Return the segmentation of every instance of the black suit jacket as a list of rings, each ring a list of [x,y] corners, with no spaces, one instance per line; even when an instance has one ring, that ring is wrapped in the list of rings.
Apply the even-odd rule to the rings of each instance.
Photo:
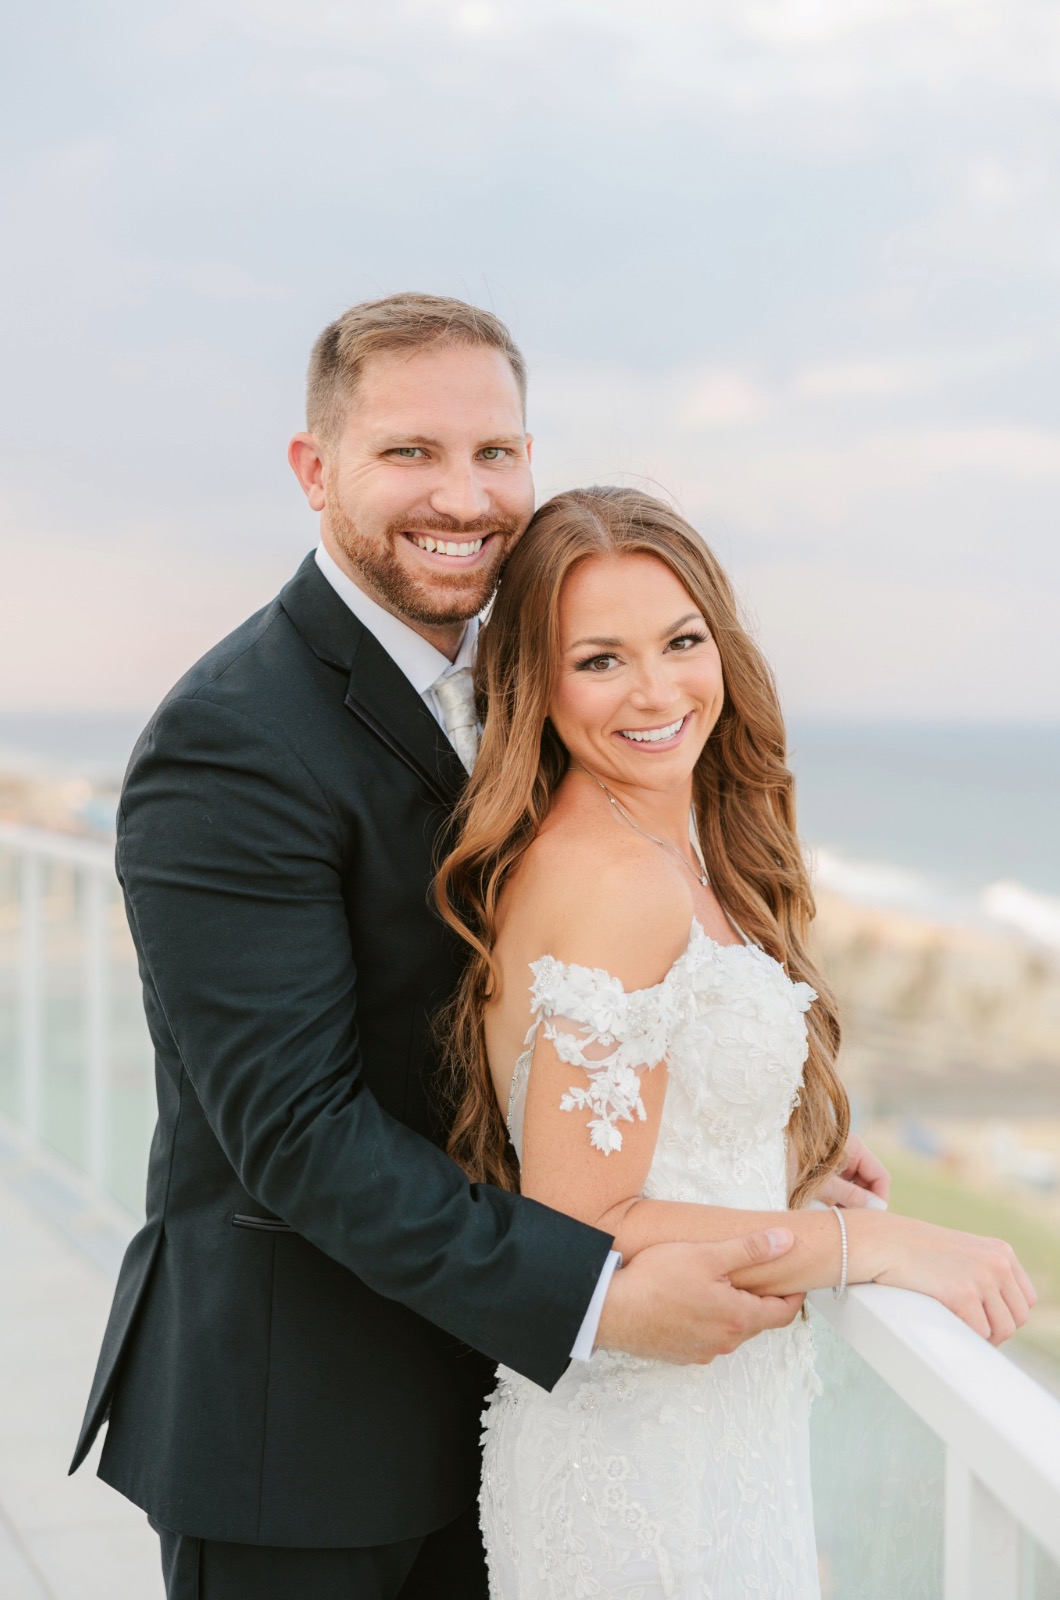
[[[444,1132],[432,1107],[432,1012],[455,984],[461,953],[428,901],[437,838],[464,776],[454,750],[401,671],[333,591],[309,556],[280,596],[201,660],[163,702],[135,748],[122,796],[117,855],[155,1050],[159,1115],[150,1156],[146,1220],[124,1260],[74,1466],[109,1413],[100,1475],[167,1527],[216,1540],[295,1546],[372,1545],[421,1534],[456,1516],[477,1491],[479,1412],[494,1360],[551,1387],[562,1372],[611,1242],[607,1236],[530,1201],[471,1184],[443,1152]]]

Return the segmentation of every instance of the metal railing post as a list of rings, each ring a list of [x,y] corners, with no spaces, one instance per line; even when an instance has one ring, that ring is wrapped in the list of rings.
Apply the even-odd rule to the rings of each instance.
[[[19,1049],[19,1070],[23,1124],[29,1141],[39,1143],[42,1131],[44,1032],[43,886],[44,864],[36,852],[25,850],[21,857],[21,919]]]
[[[100,871],[85,868],[84,873],[86,888],[85,906],[86,1062],[88,1139],[87,1168],[91,1180],[101,1190],[106,1190],[108,1157],[107,1123],[110,1043],[110,990],[107,939],[107,885]]]

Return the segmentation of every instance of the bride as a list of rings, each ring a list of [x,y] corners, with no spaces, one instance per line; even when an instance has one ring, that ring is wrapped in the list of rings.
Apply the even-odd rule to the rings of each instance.
[[[739,620],[729,580],[695,532],[663,503],[636,491],[604,488],[563,493],[542,507],[512,555],[479,647],[479,680],[487,709],[480,755],[460,813],[461,832],[437,879],[440,909],[472,950],[447,1024],[457,1114],[450,1151],[474,1177],[510,1187],[613,1233],[624,1263],[655,1242],[718,1240],[773,1224],[790,1228],[797,1242],[789,1255],[733,1276],[738,1287],[779,1295],[873,1280],[931,1293],[996,1344],[1025,1322],[1035,1292],[1008,1246],[875,1210],[805,1209],[842,1159],[850,1115],[834,1063],[840,1035],[835,1006],[806,946],[813,902],[798,842],[781,715],[769,668]],[[815,1384],[810,1327],[801,1320],[763,1333],[706,1366],[674,1366],[598,1349],[588,1363],[574,1362],[550,1394],[503,1367],[485,1418],[482,1520],[494,1600],[570,1600],[583,1596],[804,1600],[818,1596],[808,1461],[808,1410]]]

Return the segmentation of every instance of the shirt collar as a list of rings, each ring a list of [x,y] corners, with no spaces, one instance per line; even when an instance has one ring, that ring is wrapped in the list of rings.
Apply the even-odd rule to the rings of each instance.
[[[478,618],[472,618],[466,627],[457,656],[453,663],[411,627],[376,602],[343,571],[321,542],[316,549],[315,558],[321,573],[344,602],[383,647],[419,694],[427,692],[442,674],[450,669],[473,666],[479,623]]]

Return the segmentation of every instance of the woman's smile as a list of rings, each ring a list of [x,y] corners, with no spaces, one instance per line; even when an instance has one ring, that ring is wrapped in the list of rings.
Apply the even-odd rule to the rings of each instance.
[[[687,712],[682,716],[662,726],[639,728],[627,728],[616,730],[615,736],[649,754],[654,754],[664,749],[669,750],[675,748],[682,740],[692,717],[692,712]]]

